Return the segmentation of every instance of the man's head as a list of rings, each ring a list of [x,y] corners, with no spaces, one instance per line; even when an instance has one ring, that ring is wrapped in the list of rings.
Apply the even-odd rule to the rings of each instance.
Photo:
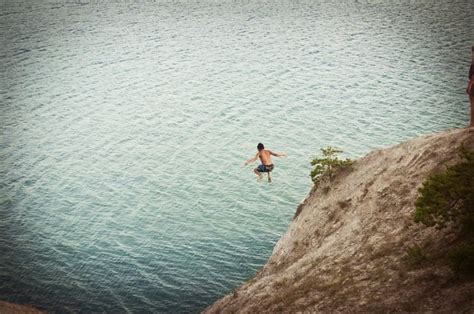
[[[264,149],[264,145],[261,143],[260,142],[257,146],[258,151],[260,151]]]

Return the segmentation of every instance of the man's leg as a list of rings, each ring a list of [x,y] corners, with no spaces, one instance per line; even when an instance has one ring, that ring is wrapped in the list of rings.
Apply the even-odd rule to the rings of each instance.
[[[272,172],[268,172],[268,182],[272,182],[271,173]]]
[[[257,175],[257,179],[261,179],[262,177],[261,172],[258,171],[258,168],[256,168],[253,170],[256,175]]]

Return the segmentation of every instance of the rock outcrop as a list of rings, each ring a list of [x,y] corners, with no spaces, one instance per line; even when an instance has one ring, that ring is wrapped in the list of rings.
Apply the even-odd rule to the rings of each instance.
[[[21,305],[14,304],[2,301],[0,301],[0,314],[39,314],[46,313],[29,306]]]
[[[425,136],[408,141],[393,147],[375,151],[357,160],[350,170],[339,171],[331,181],[323,180],[314,186],[307,197],[297,208],[294,219],[288,230],[277,243],[266,265],[250,280],[206,309],[206,313],[225,312],[241,312],[245,313],[310,311],[371,312],[427,311],[450,312],[474,312],[474,280],[456,277],[442,258],[444,252],[456,239],[454,232],[448,228],[439,231],[414,222],[413,217],[418,190],[429,175],[459,161],[458,150],[462,142],[469,149],[474,149],[474,128],[449,131],[439,134]]]

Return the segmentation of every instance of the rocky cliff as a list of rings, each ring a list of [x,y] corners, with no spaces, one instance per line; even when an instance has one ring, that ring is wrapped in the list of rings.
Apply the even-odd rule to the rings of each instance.
[[[459,160],[458,149],[463,142],[469,149],[474,149],[474,129],[470,128],[420,137],[386,149],[377,150],[357,160],[350,170],[339,171],[331,181],[323,180],[314,186],[307,197],[297,208],[294,219],[288,230],[277,243],[267,263],[256,275],[233,292],[214,303],[204,312],[242,312],[246,313],[312,311],[321,312],[332,311],[353,312],[376,311],[386,312],[399,311],[474,312],[474,280],[457,277],[450,269],[442,257],[444,252],[456,238],[449,228],[439,231],[413,222],[414,204],[423,181],[431,174]]]
[[[41,311],[29,306],[21,305],[14,304],[2,301],[0,301],[0,314],[41,314],[45,313]]]

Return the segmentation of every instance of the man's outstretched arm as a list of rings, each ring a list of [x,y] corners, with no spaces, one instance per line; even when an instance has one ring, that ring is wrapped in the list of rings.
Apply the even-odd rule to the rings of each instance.
[[[288,154],[284,152],[276,153],[278,152],[269,151],[271,155],[278,157],[287,157],[288,155]]]
[[[257,153],[254,157],[249,159],[245,161],[244,165],[249,165],[247,164],[252,163],[254,162],[258,159],[259,153]]]

